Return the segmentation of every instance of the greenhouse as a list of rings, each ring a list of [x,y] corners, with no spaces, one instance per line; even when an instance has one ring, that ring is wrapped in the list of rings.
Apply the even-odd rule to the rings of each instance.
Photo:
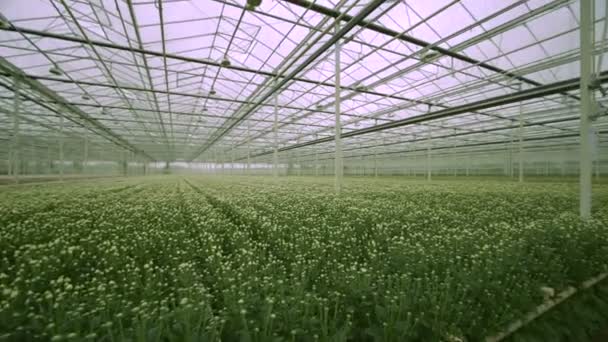
[[[446,341],[608,341],[608,87],[608,3],[600,0],[1,0],[0,5],[0,341]]]

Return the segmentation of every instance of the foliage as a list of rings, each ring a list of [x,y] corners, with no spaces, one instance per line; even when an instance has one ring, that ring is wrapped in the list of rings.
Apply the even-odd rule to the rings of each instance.
[[[577,217],[576,185],[445,182],[427,184],[412,182],[350,180],[341,196],[334,195],[328,181],[303,179],[274,181],[263,178],[195,178],[184,180],[169,177],[149,180],[99,181],[93,184],[47,185],[7,188],[0,195],[0,340],[75,340],[308,341],[388,341],[479,340],[494,333],[543,301],[542,287],[551,287],[557,292],[569,285],[575,285],[607,269],[608,241],[608,209],[606,188],[597,188],[594,220],[583,224]],[[546,332],[551,323],[538,329]]]

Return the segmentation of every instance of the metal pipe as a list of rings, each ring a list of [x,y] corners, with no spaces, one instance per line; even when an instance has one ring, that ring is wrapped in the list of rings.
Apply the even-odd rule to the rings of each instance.
[[[357,25],[376,32],[392,37],[396,38],[407,43],[438,52],[439,53],[479,67],[494,72],[513,78],[526,83],[538,86],[540,83],[481,61],[475,59],[452,51],[414,37],[406,35],[377,24],[364,20],[360,20]],[[311,11],[336,18],[343,21],[350,21],[353,17],[347,14],[342,13],[336,10],[305,0],[283,0],[286,2],[293,4]],[[564,3],[566,0],[561,1],[557,1],[556,4]]]
[[[63,134],[64,122],[64,117],[60,115],[60,120],[59,141],[59,167],[60,181],[63,181],[64,171],[64,142],[63,138],[64,138]]]
[[[13,128],[12,151],[12,159],[11,163],[12,171],[12,175],[15,183],[19,183],[20,163],[19,145],[20,123],[19,113],[20,111],[20,103],[21,99],[20,95],[21,81],[20,77],[14,76],[14,84],[15,88],[14,90],[13,113]]]
[[[514,174],[513,155],[513,132],[511,131],[509,135],[510,136],[509,147],[509,174],[510,178],[514,178]]]
[[[0,31],[18,32],[45,38],[49,38],[71,42],[86,44],[93,46],[106,48],[124,51],[157,57],[164,57],[190,63],[223,68],[238,71],[274,78],[283,78],[287,76],[276,73],[252,69],[235,65],[223,66],[219,63],[208,59],[203,59],[190,57],[168,53],[163,54],[162,52],[154,51],[141,48],[120,45],[103,41],[89,40],[74,36],[69,36],[46,31],[42,31],[21,27],[12,27],[6,28],[0,28]],[[356,91],[372,95],[385,97],[398,100],[411,102],[417,104],[429,104],[425,101],[407,98],[398,95],[390,94],[385,94],[369,89],[363,90],[359,90],[354,87],[346,86],[342,86],[342,90]],[[334,87],[335,85],[330,83],[317,81],[305,78],[293,77],[294,81],[328,87]],[[71,82],[77,84],[87,84],[81,81],[67,80],[62,81]],[[155,70],[152,66],[149,70]],[[37,76],[43,79],[43,76]]]
[[[87,169],[88,157],[88,135],[85,131],[84,140],[84,148],[83,167],[83,173],[86,173]]]
[[[341,45],[338,39],[335,43],[335,100],[334,104],[335,108],[335,151],[334,174],[335,174],[334,185],[335,191],[338,195],[341,191],[343,171],[343,161],[341,137],[341,119],[340,115],[341,107],[341,91],[340,93],[341,71],[340,59]],[[338,20],[335,27],[336,35],[338,35],[340,24]]]
[[[325,52],[362,20],[382,4],[386,0],[374,0],[368,4],[354,17],[343,27],[338,31],[320,47],[309,55],[306,59],[296,67],[286,76],[277,81],[276,85],[269,91],[261,96],[257,103],[251,106],[239,117],[231,121],[227,128],[221,132],[198,151],[190,158],[193,159],[205,151],[217,141],[220,139],[254,111],[256,110],[258,106],[268,100],[274,93],[278,91],[298,74]]]
[[[518,119],[519,123],[518,138],[518,146],[519,150],[518,159],[519,163],[518,182],[523,184],[524,178],[524,154],[523,137],[524,133],[523,118],[523,102],[520,102],[519,105]],[[519,92],[522,88],[521,84],[519,86]]]
[[[580,79],[580,111],[580,174],[579,178],[580,186],[580,217],[585,220],[591,218],[592,196],[592,172],[591,143],[590,128],[591,130],[590,118],[593,101],[593,94],[590,88],[592,75],[594,68],[594,58],[591,52],[593,42],[592,41],[594,27],[593,22],[593,7],[595,2],[591,0],[580,0],[580,40],[581,44]]]
[[[509,140],[504,140],[500,141],[493,141],[489,142],[460,144],[460,145],[437,146],[433,147],[433,151],[446,150],[454,150],[460,148],[466,149],[466,148],[490,146],[506,146]],[[525,138],[523,142],[544,142],[550,140],[562,140],[580,137],[578,133],[568,133],[570,134],[565,134],[549,136],[541,136],[530,138]],[[496,148],[489,150],[476,150],[456,152],[451,154],[458,153],[485,152],[504,152],[506,148]],[[344,159],[351,158],[358,158],[362,156],[369,157],[373,156],[373,152],[366,154],[362,154],[343,156]],[[405,153],[402,149],[398,151],[388,151],[380,153],[382,155],[401,155]],[[559,145],[547,145],[546,147],[558,146],[561,147],[569,147],[578,146],[578,142],[572,142]],[[426,146],[416,149],[412,149],[408,151],[412,153],[417,152],[425,152],[426,150]],[[329,160],[334,161],[333,152],[324,152],[324,154],[332,154],[332,156],[321,160]],[[600,132],[602,134],[608,134],[608,129]],[[422,138],[422,142],[426,140],[426,138]],[[420,156],[425,157],[424,153]],[[531,149],[535,147],[530,147],[527,149]],[[424,169],[422,173],[424,176]]]
[[[248,122],[247,129],[247,175],[250,175],[251,173],[250,167],[251,159],[250,161],[251,156],[250,143],[250,125]]]
[[[274,93],[274,111],[273,134],[273,175],[276,179],[278,176],[278,135],[277,131],[278,123],[278,93]],[[276,85],[276,80],[275,83]]]
[[[498,96],[450,108],[437,110],[429,113],[377,125],[347,132],[342,134],[340,138],[347,138],[395,128],[453,116],[466,113],[477,110],[490,108],[547,96],[553,95],[578,89],[580,85],[580,78],[574,78],[567,80],[553,83],[533,88],[520,91],[510,94]],[[334,135],[310,141],[281,148],[280,151],[284,151],[329,142],[335,139]],[[608,82],[608,71],[604,71],[597,77],[596,81],[603,83]],[[256,157],[268,154],[268,152],[263,152],[255,155]]]
[[[427,181],[431,181],[432,176],[432,172],[431,167],[432,169],[431,162],[431,134],[429,130],[427,137],[426,159],[426,179]]]
[[[377,177],[378,176],[377,159],[377,151],[378,150],[374,149],[374,177]]]
[[[71,9],[64,0],[60,0],[65,10],[71,18],[71,22],[76,26],[77,32],[71,28],[70,31],[74,34],[80,33],[83,37],[86,43],[90,47],[90,51],[86,50],[88,54],[92,57],[90,53],[91,51],[97,58],[101,66],[101,69],[105,70],[107,76],[115,85],[119,84],[115,78],[111,69],[105,62],[105,60],[99,52],[96,46],[90,43],[87,32],[84,29]],[[118,87],[118,92],[121,94],[124,101],[131,105],[131,102],[122,89]],[[137,34],[138,32],[136,18],[133,16],[133,27]],[[53,7],[59,12],[59,8],[53,3]],[[139,117],[138,112],[132,111],[135,116]],[[150,86],[154,83],[149,78]],[[149,71],[146,64],[146,71],[149,75]],[[120,16],[120,8],[117,6],[118,12]],[[161,125],[163,129],[163,133],[166,137],[164,130],[164,126]],[[128,4],[131,8],[131,1],[128,1]],[[85,93],[87,92],[84,88],[80,87]],[[124,21],[122,21],[123,27],[125,26]],[[154,98],[156,102],[156,98],[154,94]],[[147,127],[143,123],[144,128]]]
[[[67,100],[38,81],[28,78],[23,71],[4,58],[0,57],[0,70],[14,76],[21,77],[24,82],[33,90],[44,97],[59,105],[64,109],[77,115],[78,119],[79,118],[91,125],[88,127],[75,119],[67,118],[85,128],[92,130],[94,128],[106,134],[106,136],[95,131],[93,132],[107,139],[118,146],[123,146],[137,152],[137,148],[132,145],[122,137],[117,135],[109,129],[82,111],[78,107],[69,104]],[[64,113],[39,101],[35,98],[22,94],[24,98],[35,102],[41,106],[61,116],[65,115]],[[0,85],[10,90],[11,88],[0,82]],[[155,159],[142,151],[141,153],[145,155],[150,159]]]

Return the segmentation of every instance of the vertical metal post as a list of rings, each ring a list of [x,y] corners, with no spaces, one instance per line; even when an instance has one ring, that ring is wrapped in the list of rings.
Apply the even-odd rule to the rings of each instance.
[[[297,171],[297,175],[300,176],[301,176],[302,168],[300,158],[300,153],[299,155],[298,151],[295,151],[296,155],[296,163],[298,168]]]
[[[518,122],[519,120],[518,139],[518,146],[519,150],[518,157],[519,170],[518,175],[518,182],[522,183],[524,179],[524,162],[523,139],[524,132],[523,119],[523,104],[521,101],[519,104]],[[520,92],[523,86],[520,84],[518,88]]]
[[[514,174],[513,155],[513,133],[511,130],[510,136],[509,155],[509,174],[511,178],[514,178]]]
[[[88,143],[88,134],[85,130],[84,143],[84,150],[83,165],[82,167],[83,173],[86,173],[87,169],[88,159],[89,150]]]
[[[374,157],[374,177],[378,178],[376,177],[378,176],[377,161],[377,147],[374,147],[373,150],[374,154],[373,159]],[[378,119],[375,119],[374,122],[374,126],[377,126],[378,124]]]
[[[599,182],[600,180],[600,175],[602,164],[602,156],[600,147],[602,143],[600,139],[600,135],[599,132],[595,131],[595,138],[593,141],[594,145],[596,145],[592,148],[595,150],[595,180]]]
[[[592,108],[593,94],[590,88],[591,78],[593,70],[594,58],[592,54],[593,20],[593,9],[594,1],[588,0],[580,0],[580,43],[581,58],[580,65],[581,69],[580,78],[580,145],[580,215],[582,219],[587,219],[591,218],[592,194],[591,178],[592,174],[591,141],[590,132],[591,127],[589,118]]]
[[[426,173],[427,173],[426,177],[427,181],[431,181],[432,176],[431,163],[431,137],[430,128],[429,131],[427,135],[427,142],[426,161]]]
[[[277,133],[278,125],[278,90],[274,95],[274,110],[273,133],[274,146],[273,151],[273,178],[277,178],[279,174],[278,169],[278,131]],[[276,78],[275,83],[276,85]]]
[[[10,163],[9,170],[12,166],[12,174],[15,183],[19,183],[20,162],[19,147],[20,123],[19,117],[20,105],[20,93],[21,79],[18,77],[14,77],[14,90],[13,113],[13,128],[12,151],[12,160]]]
[[[340,84],[341,78],[340,74],[341,70],[340,59],[341,47],[339,39],[335,44],[335,162],[334,164],[335,184],[334,184],[336,193],[340,193],[342,185],[343,167],[342,142],[341,141],[341,117],[340,119],[341,111],[341,88]],[[335,29],[336,34],[339,30],[340,22],[337,19]]]
[[[60,181],[63,181],[64,171],[64,139],[63,134],[64,122],[64,118],[62,114],[60,117],[59,144],[59,167]]]
[[[247,128],[247,170],[247,175],[249,175],[251,174],[251,170],[250,169],[251,167],[250,162],[251,164],[250,156],[251,158],[250,139],[250,123],[248,123]]]
[[[377,148],[374,148],[374,177],[377,177],[378,175],[377,158]]]

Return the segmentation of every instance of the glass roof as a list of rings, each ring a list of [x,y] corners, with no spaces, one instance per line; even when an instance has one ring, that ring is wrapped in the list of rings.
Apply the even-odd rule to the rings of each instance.
[[[427,149],[471,149],[510,143],[518,133],[520,116],[525,128],[525,137],[535,146],[577,142],[579,110],[577,88],[466,111],[467,106],[579,78],[579,1],[557,0],[489,0],[383,1],[363,0],[319,1],[299,0],[263,1],[259,7],[247,10],[245,0],[59,0],[3,0],[0,5],[3,24],[0,30],[0,139],[10,140],[15,88],[20,92],[20,133],[43,143],[61,135],[77,144],[85,137],[101,149],[126,149],[151,160],[208,160],[231,154],[242,160],[249,150],[259,161],[270,160],[275,143],[273,132],[276,109],[278,150],[308,156],[333,153],[335,128],[336,74],[336,41],[339,45],[340,112],[345,158],[371,155],[375,153],[404,153]],[[595,1],[595,69],[598,74],[608,69],[605,56],[607,49],[606,1]],[[608,119],[605,115],[594,122],[594,129],[601,136],[608,134]],[[608,100],[598,92],[600,105]]]

